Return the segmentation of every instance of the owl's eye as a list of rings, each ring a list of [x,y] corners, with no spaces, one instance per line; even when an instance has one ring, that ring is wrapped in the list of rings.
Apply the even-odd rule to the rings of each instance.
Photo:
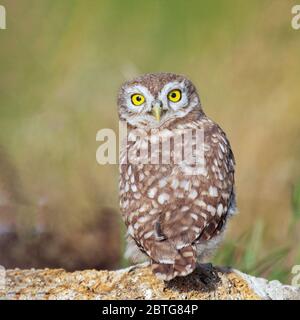
[[[133,105],[138,106],[142,105],[145,101],[145,97],[143,95],[139,94],[134,94],[131,96],[131,100],[133,104]]]
[[[181,95],[182,97],[181,91],[179,89],[175,89],[169,92],[167,98],[168,96],[168,99],[172,102],[177,102],[181,100]]]

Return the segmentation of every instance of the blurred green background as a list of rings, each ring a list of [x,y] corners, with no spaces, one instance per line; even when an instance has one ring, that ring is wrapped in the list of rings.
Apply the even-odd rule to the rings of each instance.
[[[231,265],[247,272],[290,282],[290,270],[295,263],[300,263],[300,229],[298,221],[300,217],[300,62],[300,32],[291,28],[291,8],[297,1],[265,0],[246,1],[238,0],[189,1],[177,0],[150,1],[36,0],[0,0],[7,10],[7,30],[0,31],[0,264],[9,267],[63,267],[69,270],[88,268],[116,268],[129,262],[122,260],[124,230],[118,214],[118,166],[101,166],[96,163],[95,152],[99,144],[95,140],[96,132],[102,128],[118,128],[116,101],[117,90],[123,81],[141,73],[167,71],[187,75],[198,86],[205,112],[221,125],[228,135],[235,153],[237,165],[236,172],[239,214],[231,222],[225,242],[214,259],[215,263]]]

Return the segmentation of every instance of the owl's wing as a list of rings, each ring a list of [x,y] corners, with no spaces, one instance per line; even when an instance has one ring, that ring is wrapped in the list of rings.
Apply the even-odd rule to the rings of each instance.
[[[151,257],[156,263],[152,270],[159,275],[163,275],[171,278],[177,275],[184,275],[190,272],[195,267],[196,259],[195,245],[202,242],[210,239],[219,234],[222,229],[230,210],[234,204],[234,157],[225,134],[219,126],[207,119],[207,121],[196,122],[192,125],[204,129],[204,144],[205,150],[204,154],[205,164],[205,168],[204,173],[197,175],[185,175],[180,169],[175,176],[170,175],[170,179],[178,180],[179,182],[173,190],[170,201],[176,203],[176,208],[171,210],[167,207],[162,211],[154,225],[155,229],[155,238],[144,239],[143,247],[147,247]],[[185,197],[181,197],[182,193]]]
[[[173,211],[169,217],[165,212],[160,217],[160,229],[167,239],[172,239],[177,248],[205,240],[209,240],[221,230],[225,218],[231,205],[234,200],[234,157],[225,134],[220,127],[212,122],[204,122],[204,145],[205,173],[198,175],[187,175],[179,172],[176,177],[181,183],[178,190],[174,190],[174,195],[184,190],[186,197],[181,201],[176,200],[179,204],[175,212]],[[203,123],[199,123],[198,125],[203,127]]]
[[[164,211],[160,217],[160,230],[165,237],[173,241],[177,248],[205,240],[209,240],[221,230],[225,219],[234,201],[234,157],[229,143],[225,134],[219,126],[210,121],[198,124],[204,131],[204,163],[205,173],[198,175],[186,175],[182,172],[178,174],[176,178],[180,180],[179,189],[174,191],[175,198],[177,193],[184,192],[186,198],[182,199],[174,199],[178,204],[177,209],[168,216]]]

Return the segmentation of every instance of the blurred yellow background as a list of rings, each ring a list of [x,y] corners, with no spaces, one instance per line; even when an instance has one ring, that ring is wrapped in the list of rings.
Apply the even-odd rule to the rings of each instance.
[[[252,241],[248,254],[256,252],[259,257],[250,257],[250,265],[272,250],[288,243],[287,267],[300,255],[299,226],[293,227],[292,193],[300,178],[300,32],[291,28],[291,9],[296,1],[266,0],[245,1],[237,0],[190,1],[174,0],[153,1],[33,0],[1,0],[7,11],[7,30],[0,30],[0,232],[0,264],[7,266],[59,266],[71,269],[95,267],[116,268],[122,264],[123,231],[118,215],[118,166],[99,166],[94,155],[99,144],[95,139],[97,131],[102,128],[118,128],[116,96],[119,87],[123,81],[141,73],[165,71],[184,74],[192,80],[199,90],[205,112],[223,127],[230,139],[237,163],[236,173],[239,214],[232,221],[226,238],[237,247],[242,235],[250,231]]]

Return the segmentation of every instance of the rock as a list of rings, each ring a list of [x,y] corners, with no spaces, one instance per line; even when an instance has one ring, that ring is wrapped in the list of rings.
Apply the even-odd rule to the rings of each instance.
[[[22,270],[18,269],[2,271],[2,276],[5,275],[5,281],[0,282],[0,299],[123,299],[203,299],[207,300],[222,299],[238,300],[243,299],[300,299],[300,289],[295,287],[283,285],[277,281],[269,281],[242,273],[236,270],[204,265],[189,276],[175,279],[169,282],[159,281],[152,273],[149,267],[145,265],[139,265],[115,271],[104,271],[88,270],[69,273],[61,269]]]

